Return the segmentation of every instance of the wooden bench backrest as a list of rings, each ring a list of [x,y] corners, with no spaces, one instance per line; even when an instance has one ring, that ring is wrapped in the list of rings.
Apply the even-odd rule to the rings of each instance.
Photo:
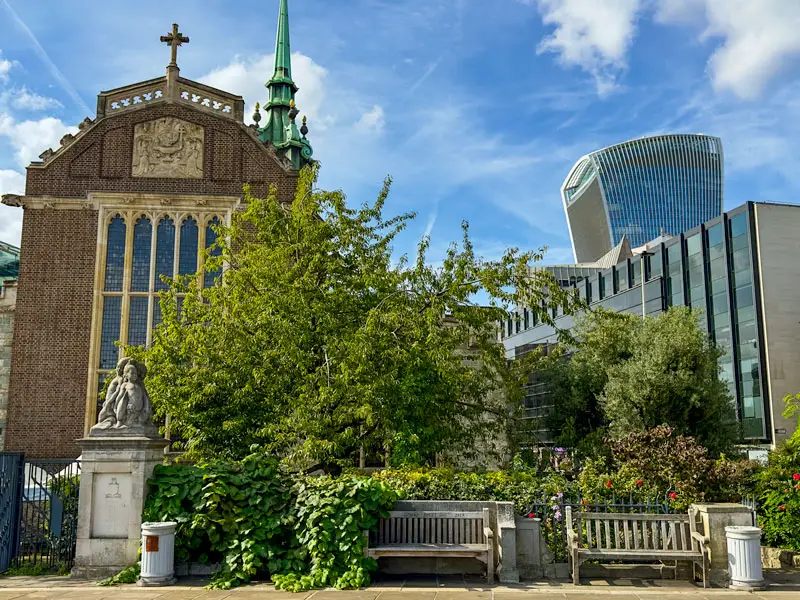
[[[377,532],[370,533],[370,545],[417,544],[485,544],[484,527],[490,527],[490,512],[488,508],[480,512],[407,511],[393,511],[388,518],[379,520]]]
[[[691,551],[695,549],[696,541],[692,539],[691,534],[695,529],[695,514],[651,514],[572,512],[568,510],[567,519],[571,513],[574,520],[574,530],[578,537],[578,547],[602,550],[636,550],[651,551],[668,550]]]

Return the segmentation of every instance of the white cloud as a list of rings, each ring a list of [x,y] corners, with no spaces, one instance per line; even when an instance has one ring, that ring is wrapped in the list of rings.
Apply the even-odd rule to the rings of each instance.
[[[749,0],[707,0],[708,28],[704,35],[725,37],[725,42],[710,58],[709,67],[715,89],[731,91],[742,98],[750,99],[758,97],[770,79],[798,57],[800,53],[800,2],[781,0],[763,0],[756,2]]]
[[[555,26],[555,30],[539,44],[538,52],[555,52],[564,65],[580,67],[594,77],[599,95],[606,95],[615,89],[619,75],[626,67],[626,53],[636,33],[636,20],[644,4],[641,0],[540,0],[536,0],[544,24]],[[529,5],[534,0],[526,0]]]
[[[32,160],[38,160],[38,156],[49,147],[55,149],[59,147],[61,138],[67,133],[78,133],[77,127],[66,126],[59,118],[47,117],[37,120],[30,120],[17,122],[9,115],[0,113],[0,135],[5,136],[9,139],[19,165],[25,168]]]
[[[0,82],[8,82],[8,74],[13,66],[12,62],[6,59],[0,58]]]
[[[22,110],[35,111],[40,111],[52,108],[59,108],[63,105],[56,99],[40,95],[23,86],[22,88],[10,90],[4,94],[8,97],[9,104],[14,108]]]
[[[722,43],[713,53],[708,62],[709,75],[715,90],[731,92],[742,99],[754,99],[760,96],[768,82],[796,59],[800,53],[800,2],[789,0],[660,0],[656,18],[661,22],[686,24],[699,22],[706,25],[699,39],[722,38]]]
[[[381,105],[374,105],[369,111],[364,112],[355,126],[357,130],[365,132],[373,132],[379,134],[382,132],[385,126],[385,112]]]
[[[246,101],[245,120],[250,123],[255,102],[265,104],[268,99],[268,92],[264,86],[274,73],[274,54],[245,57],[237,57],[227,66],[215,70],[197,79],[203,83],[242,96]],[[309,117],[311,127],[316,130],[324,129],[327,120],[321,117],[320,110],[324,99],[327,70],[317,64],[310,58],[296,51],[292,56],[292,75],[300,90],[297,96],[297,104],[301,114]]]
[[[0,205],[0,240],[18,246],[20,245],[22,221],[23,212],[21,208],[14,208],[3,205]],[[4,194],[20,194],[24,193],[25,178],[23,174],[13,170],[8,170],[0,169],[0,197]]]

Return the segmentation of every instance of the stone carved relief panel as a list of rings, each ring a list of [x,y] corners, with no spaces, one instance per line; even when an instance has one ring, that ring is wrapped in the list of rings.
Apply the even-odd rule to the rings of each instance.
[[[192,178],[203,178],[204,131],[201,126],[171,117],[167,117],[137,124],[134,130],[133,157],[132,176],[137,177],[155,177],[191,179]]]

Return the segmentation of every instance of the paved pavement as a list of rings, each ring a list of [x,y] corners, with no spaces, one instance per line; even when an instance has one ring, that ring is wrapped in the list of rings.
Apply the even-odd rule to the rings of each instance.
[[[295,594],[275,591],[269,584],[255,584],[228,591],[204,589],[205,581],[181,580],[178,585],[166,588],[140,588],[134,585],[101,587],[82,581],[61,577],[0,577],[0,600],[58,600],[62,599],[89,600],[296,600],[523,600],[599,600],[605,598],[621,598],[625,600],[725,600],[800,599],[800,571],[793,573],[769,573],[770,588],[766,591],[754,593],[721,589],[703,589],[688,582],[665,580],[587,580],[579,587],[561,581],[547,581],[511,586],[495,586],[491,588],[478,581],[471,582],[456,578],[427,578],[378,582],[367,590],[347,591],[324,590]]]

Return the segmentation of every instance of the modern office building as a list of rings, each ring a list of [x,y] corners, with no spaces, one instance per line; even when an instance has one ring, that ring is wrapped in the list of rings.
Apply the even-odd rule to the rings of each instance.
[[[797,232],[800,228],[800,206],[765,203],[748,203],[685,232],[647,245],[647,255],[617,250],[614,266],[567,265],[547,267],[565,287],[575,287],[589,305],[639,315],[657,315],[673,306],[684,305],[703,310],[703,322],[710,336],[726,353],[720,360],[720,375],[728,384],[735,401],[745,439],[748,443],[772,445],[792,435],[797,421],[782,417],[784,396],[800,392],[800,247],[797,242]],[[509,359],[538,347],[556,343],[556,331],[548,325],[537,323],[532,312],[521,307],[519,317],[504,324],[502,337]],[[534,379],[526,392],[526,406],[534,417],[547,409],[550,400],[546,389]],[[559,329],[571,329],[574,323],[573,316],[557,315],[556,322]]]
[[[561,193],[576,262],[595,261],[617,245],[625,235],[633,247],[640,246],[662,234],[676,235],[721,215],[723,206],[723,153],[720,138],[696,134],[673,134],[637,139],[593,152],[581,158],[571,170],[561,188]]]

